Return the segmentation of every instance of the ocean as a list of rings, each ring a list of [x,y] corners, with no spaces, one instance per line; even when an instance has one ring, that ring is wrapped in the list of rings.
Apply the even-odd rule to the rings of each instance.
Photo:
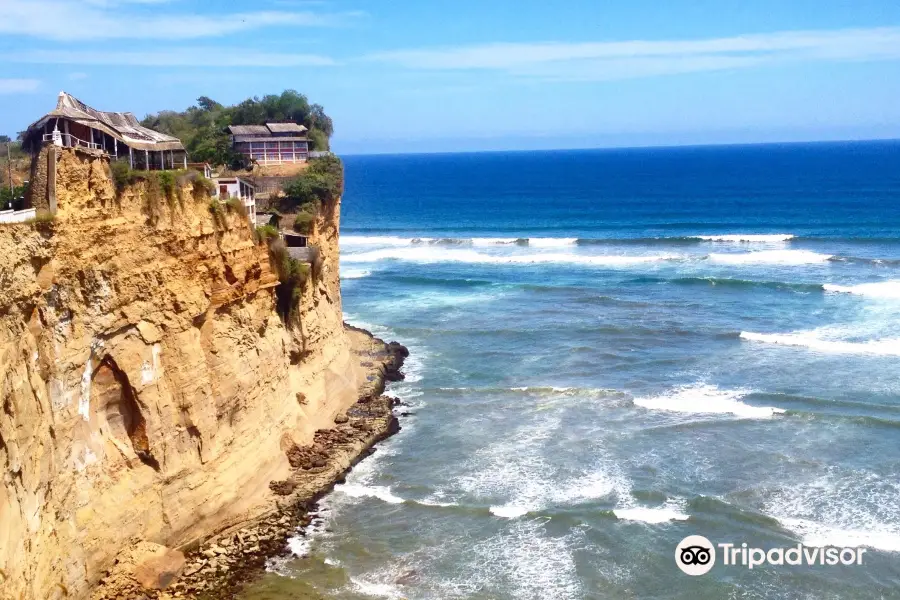
[[[245,592],[248,599],[360,599],[869,598],[900,598],[900,142],[347,157],[342,220],[342,286],[346,320],[411,348],[406,380],[388,389],[403,400],[402,432],[384,443],[323,501],[312,530],[291,540],[294,558],[272,560],[268,574]],[[724,565],[721,554],[709,574],[685,576],[675,564],[675,548],[688,534],[747,547],[865,547],[862,565]]]

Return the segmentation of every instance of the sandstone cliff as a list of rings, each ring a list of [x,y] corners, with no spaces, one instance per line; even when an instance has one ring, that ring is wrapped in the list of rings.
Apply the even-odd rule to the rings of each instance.
[[[287,327],[275,311],[274,288],[278,282],[270,267],[266,246],[257,245],[242,216],[230,213],[217,223],[203,191],[186,184],[173,200],[160,199],[141,181],[116,194],[105,159],[60,149],[56,172],[56,218],[54,223],[0,227],[0,551],[0,598],[39,599],[85,596],[128,540],[144,540],[177,548],[264,511],[271,502],[270,481],[285,479],[291,473],[284,447],[311,443],[317,429],[333,425],[334,417],[355,402],[366,375],[354,358],[342,321],[338,271],[339,203],[317,222],[311,240],[320,247],[325,264],[320,277],[303,288],[299,323]]]

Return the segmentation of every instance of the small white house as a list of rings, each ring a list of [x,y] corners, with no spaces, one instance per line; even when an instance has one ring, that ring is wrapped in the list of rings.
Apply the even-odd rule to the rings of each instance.
[[[238,198],[243,202],[252,225],[255,224],[256,207],[255,196],[255,186],[245,179],[238,177],[220,177],[211,179],[215,185],[215,195],[221,203],[233,198]]]

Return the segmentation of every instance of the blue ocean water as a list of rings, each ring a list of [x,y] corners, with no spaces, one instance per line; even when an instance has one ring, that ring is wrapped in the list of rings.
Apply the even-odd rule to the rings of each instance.
[[[900,143],[873,143],[403,156],[347,157],[342,233],[342,296],[347,320],[411,347],[407,379],[390,390],[405,400],[402,432],[385,443],[325,500],[315,531],[292,542],[298,558],[280,563],[247,597],[546,599],[617,598],[900,598]],[[692,533],[740,547],[847,546],[866,548],[863,565],[741,567],[718,564],[706,575],[691,578],[677,569],[673,556],[678,542]]]

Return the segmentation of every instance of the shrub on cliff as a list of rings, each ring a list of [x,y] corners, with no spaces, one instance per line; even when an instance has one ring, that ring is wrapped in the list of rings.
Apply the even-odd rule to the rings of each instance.
[[[112,162],[110,165],[111,176],[117,193],[117,197],[121,197],[122,194],[129,185],[133,184],[135,180],[132,170],[126,162]]]
[[[224,229],[226,225],[225,214],[221,204],[217,199],[213,198],[209,200],[208,207],[216,227]]]
[[[302,207],[311,204],[318,208],[325,206],[330,207],[343,192],[344,182],[343,165],[339,158],[330,155],[311,160],[307,169],[287,184],[283,189],[285,196],[281,202],[284,212],[291,212],[296,207]]]
[[[298,233],[306,235],[310,234],[312,231],[316,216],[316,214],[314,213],[302,211],[296,215],[293,225],[293,229]]]
[[[169,206],[170,210],[174,210],[176,199],[175,187],[176,189],[176,174],[170,171],[160,171],[155,174],[161,189]]]
[[[276,288],[277,310],[283,321],[290,323],[296,320],[299,314],[299,303],[303,288],[309,279],[311,265],[291,258],[287,247],[281,239],[275,239],[269,246],[270,262],[277,274],[280,283]]]
[[[255,231],[257,243],[262,242],[269,244],[280,238],[277,228],[271,225],[264,225],[256,227]]]
[[[229,212],[235,213],[246,219],[248,218],[247,210],[241,199],[237,198],[229,198],[225,203],[226,210]]]

